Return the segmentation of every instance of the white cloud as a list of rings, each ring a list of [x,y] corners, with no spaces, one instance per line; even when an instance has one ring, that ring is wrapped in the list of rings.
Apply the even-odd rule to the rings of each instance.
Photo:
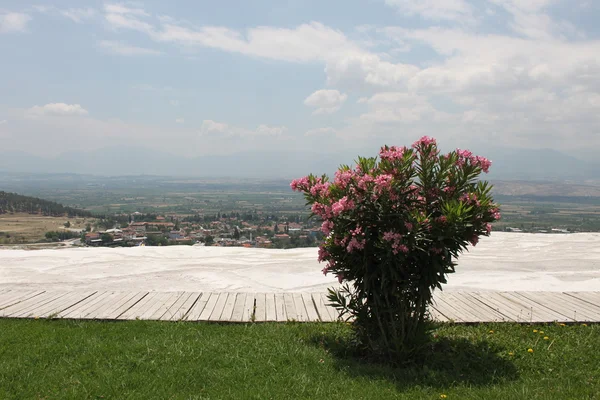
[[[32,19],[28,14],[16,12],[10,12],[6,13],[0,14],[0,33],[24,32],[26,31],[27,23]]]
[[[307,136],[319,136],[319,137],[327,135],[334,134],[338,131],[337,130],[331,127],[324,127],[320,128],[317,128],[306,131],[304,135]]]
[[[82,23],[86,20],[91,18],[95,16],[96,10],[89,8],[68,8],[70,9],[61,10],[60,13],[64,16],[72,20],[77,23]]]
[[[204,120],[199,131],[201,136],[217,136],[227,138],[239,137],[243,138],[264,137],[278,137],[283,135],[287,130],[287,128],[283,126],[271,126],[262,124],[253,130],[229,125],[225,123],[221,123],[211,120]]]
[[[83,116],[88,114],[88,111],[83,108],[78,104],[54,103],[50,103],[43,106],[35,106],[27,110],[26,115],[31,117],[46,116]]]
[[[104,8],[107,13],[114,14],[120,14],[124,15],[127,14],[139,16],[149,16],[149,14],[144,10],[140,8],[131,8],[124,5],[120,3],[109,3],[105,4]]]
[[[186,121],[182,118],[178,118],[174,120],[176,121],[175,122],[178,124],[182,124]]]
[[[398,9],[398,11],[409,16],[418,15],[425,19],[438,21],[443,20],[450,20],[454,21],[459,20],[471,19],[473,12],[472,8],[469,3],[463,0],[385,0],[385,3]]]
[[[346,94],[341,93],[337,90],[329,90],[321,89],[323,90],[318,90],[313,93],[304,100],[304,104],[307,106],[317,108],[312,114],[331,114],[339,110],[347,98]]]
[[[426,118],[431,119],[436,119],[443,118],[443,113],[436,111],[434,107],[430,104],[425,96],[404,92],[383,92],[374,95],[367,100],[361,99],[360,103],[366,103],[369,108],[368,112],[360,116],[361,119],[380,123],[399,122],[415,122],[420,121]]]
[[[126,56],[149,55],[159,55],[163,54],[162,52],[152,49],[134,46],[129,45],[124,42],[103,40],[98,42],[99,46],[109,51],[114,54],[122,55]]]

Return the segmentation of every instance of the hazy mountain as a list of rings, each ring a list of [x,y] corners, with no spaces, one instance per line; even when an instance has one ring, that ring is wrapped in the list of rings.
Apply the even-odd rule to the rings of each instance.
[[[332,174],[341,163],[352,163],[357,156],[356,152],[329,154],[306,152],[247,152],[230,155],[216,155],[188,158],[142,147],[138,148],[111,147],[87,152],[65,153],[53,159],[48,159],[27,154],[23,152],[0,152],[0,169],[8,172],[89,174],[110,176],[127,175],[157,175],[180,176],[290,178],[302,176],[312,172],[318,174],[325,173]],[[600,166],[551,149],[524,149],[492,148],[487,150],[483,149],[476,152],[489,158],[494,162],[488,179],[535,180],[573,180],[600,179]]]

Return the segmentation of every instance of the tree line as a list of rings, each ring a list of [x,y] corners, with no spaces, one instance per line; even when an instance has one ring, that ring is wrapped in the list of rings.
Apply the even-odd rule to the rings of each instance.
[[[19,213],[40,214],[46,216],[51,216],[58,217],[67,215],[69,217],[92,217],[92,213],[88,211],[78,209],[64,206],[58,203],[33,197],[20,195],[15,193],[0,191],[0,214],[11,213]]]

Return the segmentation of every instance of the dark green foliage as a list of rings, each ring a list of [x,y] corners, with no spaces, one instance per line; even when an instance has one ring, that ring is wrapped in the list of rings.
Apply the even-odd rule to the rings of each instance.
[[[36,214],[40,213],[46,216],[53,216],[57,217],[66,215],[70,217],[90,217],[93,215],[88,211],[86,211],[64,206],[58,203],[33,197],[19,195],[15,193],[11,193],[0,191],[0,214],[9,213],[25,213]]]

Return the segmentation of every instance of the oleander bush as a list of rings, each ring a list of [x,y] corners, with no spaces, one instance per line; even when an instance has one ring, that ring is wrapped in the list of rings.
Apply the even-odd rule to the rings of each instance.
[[[491,231],[491,223],[500,218],[499,209],[490,195],[491,185],[478,179],[481,173],[487,173],[492,163],[485,158],[473,155],[470,151],[458,149],[447,154],[440,154],[435,139],[424,136],[409,148],[383,146],[378,157],[359,158],[355,167],[341,166],[332,181],[325,175],[320,177],[313,175],[291,181],[292,190],[303,192],[314,216],[322,219],[322,230],[326,237],[319,249],[318,261],[327,263],[322,272],[335,274],[341,285],[341,289],[330,289],[328,297],[332,305],[340,311],[340,317],[352,320],[361,346],[371,354],[381,355],[396,360],[409,358],[427,339],[428,306],[432,301],[433,291],[447,282],[447,275],[455,271],[457,256],[470,245],[476,246],[480,236],[488,236]]]

